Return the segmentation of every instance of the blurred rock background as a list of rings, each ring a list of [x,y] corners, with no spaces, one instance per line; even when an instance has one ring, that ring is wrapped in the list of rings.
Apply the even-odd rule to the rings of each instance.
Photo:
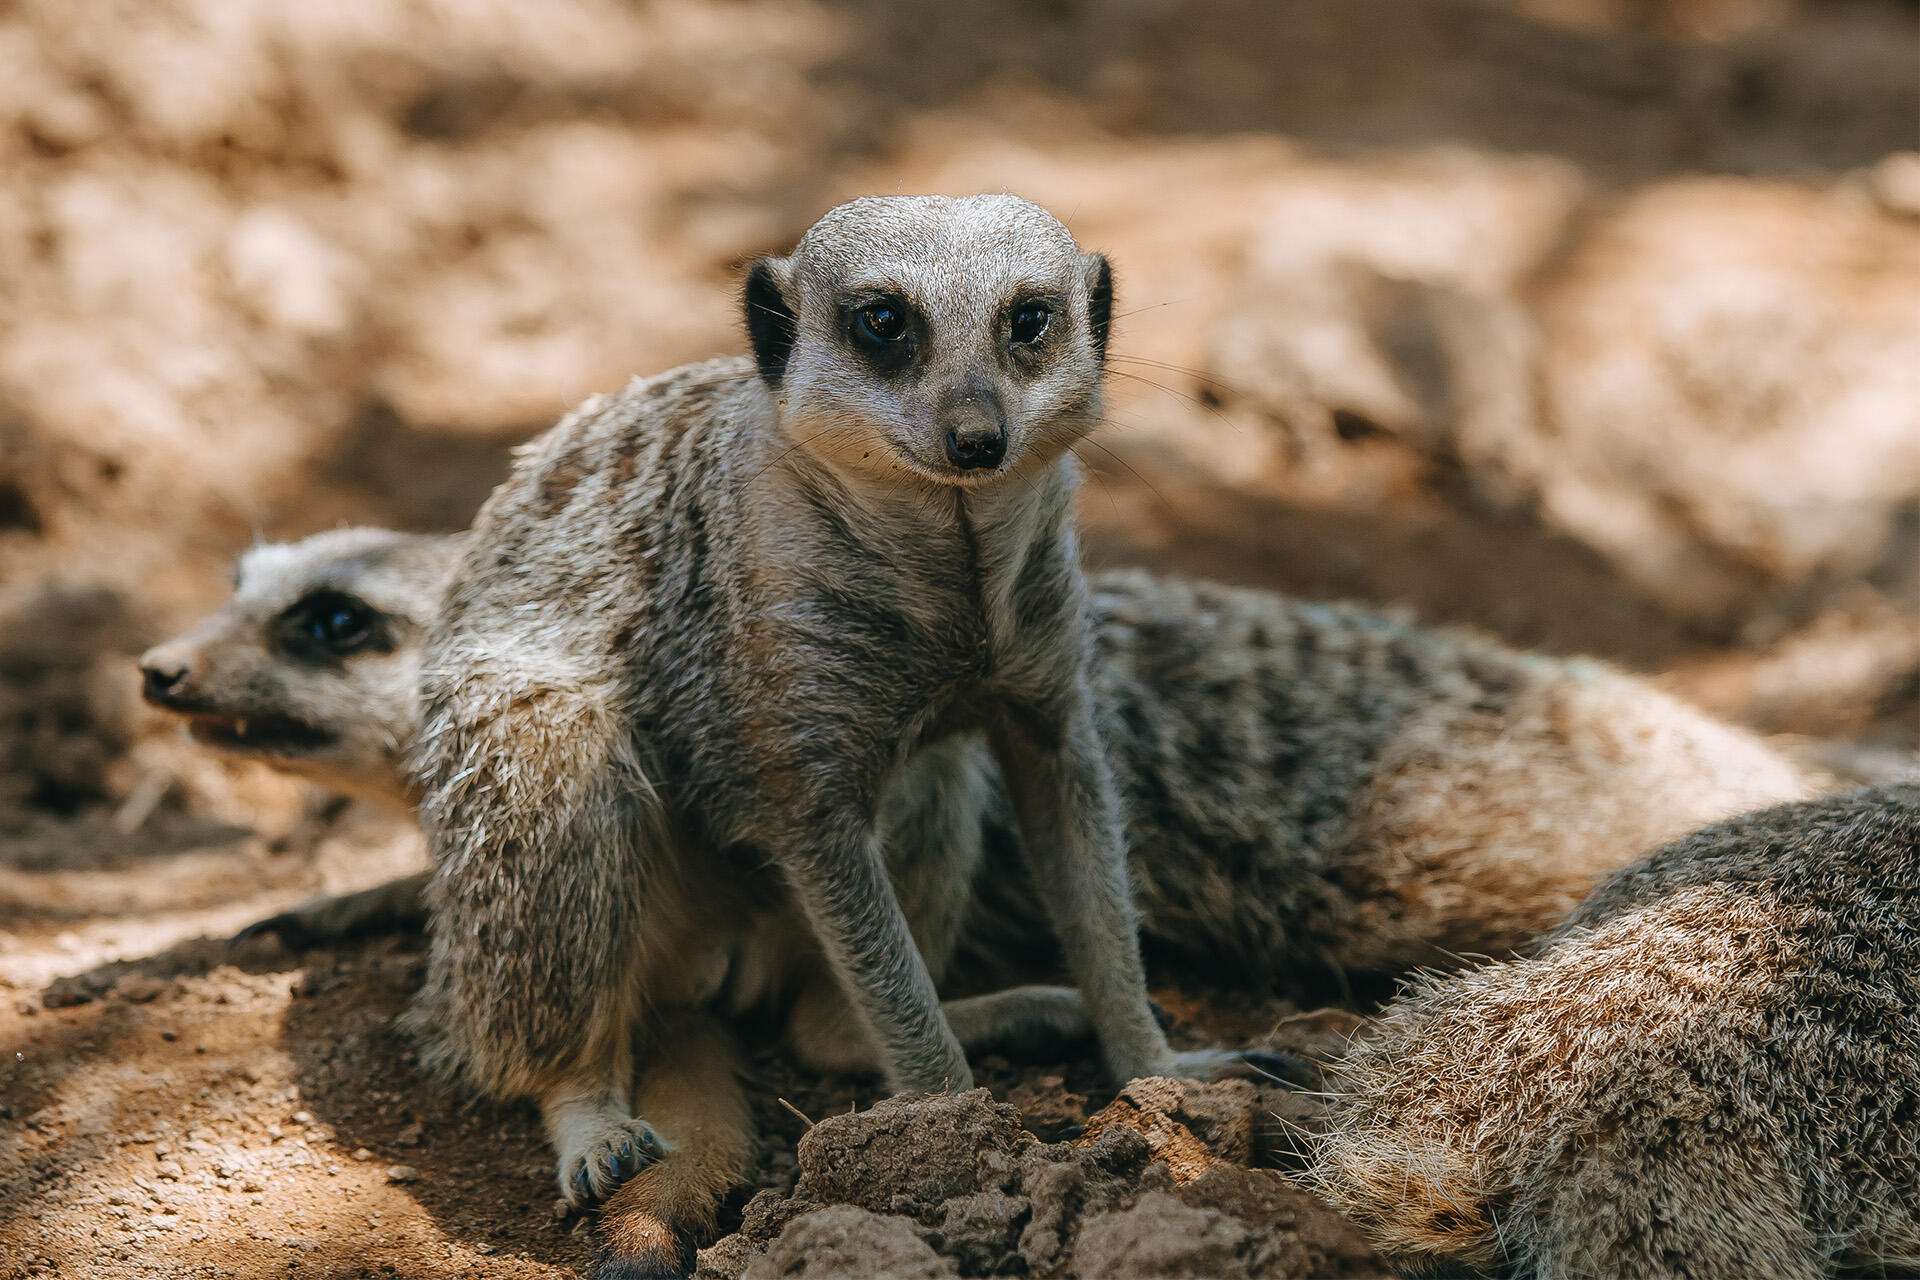
[[[288,538],[347,521],[456,528],[504,472],[508,451],[593,390],[739,346],[733,297],[740,262],[788,246],[825,206],[858,192],[1013,190],[1043,202],[1119,264],[1113,424],[1082,450],[1095,475],[1082,504],[1093,558],[1405,605],[1425,620],[1473,624],[1524,644],[1605,655],[1760,728],[1899,755],[1920,745],[1920,59],[1915,5],[1883,0],[972,0],[924,7],[869,0],[336,0],[17,0],[0,13],[0,763],[0,871],[30,933],[51,892],[32,869],[107,867],[204,839],[209,824],[283,831],[296,822],[300,789],[201,758],[136,702],[132,654],[222,600],[229,561],[253,537]]]

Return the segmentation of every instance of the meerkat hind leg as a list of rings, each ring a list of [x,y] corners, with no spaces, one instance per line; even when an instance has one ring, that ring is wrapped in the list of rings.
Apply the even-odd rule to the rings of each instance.
[[[611,1195],[600,1210],[602,1249],[594,1274],[595,1280],[691,1275],[696,1239],[712,1231],[719,1206],[729,1192],[747,1177],[754,1144],[753,1124],[742,1080],[744,1068],[738,1045],[729,1031],[706,1013],[687,1013],[659,1031],[659,1058],[643,1067],[636,1088],[637,1109],[656,1126],[670,1148],[662,1158],[644,1168]]]

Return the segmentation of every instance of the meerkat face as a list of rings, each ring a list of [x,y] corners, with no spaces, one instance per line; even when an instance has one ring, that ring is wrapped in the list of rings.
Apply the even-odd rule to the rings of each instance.
[[[745,289],[746,318],[760,372],[780,403],[782,422],[793,444],[843,471],[895,477],[903,472],[942,485],[973,486],[1047,465],[1097,424],[1112,296],[1110,268],[1103,255],[1081,252],[1066,229],[1041,207],[1012,196],[866,198],[833,209],[809,231],[791,257],[756,262]]]
[[[238,563],[235,594],[227,606],[186,633],[147,652],[140,661],[146,701],[183,717],[194,739],[366,799],[404,808],[411,802],[402,764],[417,727],[417,681],[424,636],[462,545],[457,538],[410,535],[370,529],[349,529],[320,534],[297,543],[255,547]]]

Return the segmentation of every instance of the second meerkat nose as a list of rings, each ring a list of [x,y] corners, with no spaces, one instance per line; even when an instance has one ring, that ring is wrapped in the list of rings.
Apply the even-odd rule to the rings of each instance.
[[[1008,437],[1004,424],[981,424],[947,432],[944,439],[945,454],[949,462],[963,470],[996,468],[1005,457]]]

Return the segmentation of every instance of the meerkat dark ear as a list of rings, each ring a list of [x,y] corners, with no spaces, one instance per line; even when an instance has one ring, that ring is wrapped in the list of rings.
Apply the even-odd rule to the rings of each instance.
[[[784,260],[762,257],[753,263],[746,278],[743,303],[746,325],[760,374],[770,386],[780,382],[797,337],[797,320],[781,289],[781,280],[786,274]]]
[[[1088,296],[1089,326],[1097,356],[1104,361],[1110,332],[1113,292],[1111,266],[1105,255],[1098,253],[1083,254],[1082,263],[1087,276]]]

